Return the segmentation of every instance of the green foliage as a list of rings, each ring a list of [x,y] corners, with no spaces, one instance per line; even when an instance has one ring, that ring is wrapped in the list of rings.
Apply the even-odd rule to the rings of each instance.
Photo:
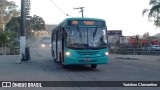
[[[160,27],[160,14],[159,16],[160,10],[160,0],[150,0],[149,5],[152,7],[148,9],[144,9],[142,13],[143,13],[143,15],[147,13],[148,13],[148,18],[149,20],[154,22],[154,24],[156,27]]]
[[[44,19],[39,16],[34,15],[32,19],[31,20],[33,26],[33,30],[38,31],[45,30],[45,21],[43,20]]]
[[[9,51],[8,53],[6,49],[9,48],[10,48],[10,53],[13,52],[14,52],[15,47],[17,47],[17,45],[18,45],[19,48],[19,44],[18,44],[16,45],[13,44],[13,42],[18,41],[17,38],[17,34],[13,32],[7,31],[3,32],[0,32],[0,47],[2,47],[2,49],[1,54],[5,54],[5,55],[9,53]]]
[[[16,36],[16,33],[8,31],[4,31],[6,32],[0,32],[0,44],[4,46],[7,45],[8,46],[11,42],[12,41],[16,38],[17,34]]]
[[[4,44],[2,43],[6,41],[6,34],[5,36],[4,32],[0,32],[0,45]]]
[[[20,28],[21,18],[19,17],[12,17],[12,18],[6,25],[6,30],[9,31],[15,32],[19,34],[20,32]]]
[[[13,17],[15,17],[19,15],[20,15],[20,11],[19,11],[16,9],[17,7],[14,1],[1,0],[0,3],[0,19],[1,17],[0,23],[4,23],[0,25],[0,29],[2,29],[3,25],[5,26],[8,21]]]

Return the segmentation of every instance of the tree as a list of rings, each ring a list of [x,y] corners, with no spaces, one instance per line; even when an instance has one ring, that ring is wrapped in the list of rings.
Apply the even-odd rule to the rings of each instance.
[[[143,13],[143,15],[148,12],[148,18],[149,20],[154,22],[154,24],[156,27],[160,27],[160,13],[159,15],[160,11],[160,0],[150,0],[149,5],[152,7],[148,9],[144,9],[142,13]]]
[[[16,32],[19,36],[20,34],[20,29],[21,17],[12,17],[10,21],[6,24],[6,30],[9,31]]]
[[[28,37],[32,37],[33,31],[32,33],[32,29],[34,32],[45,30],[45,21],[43,20],[44,19],[39,16],[34,15],[32,18],[32,16],[28,16],[26,20],[26,36]],[[12,17],[12,18],[6,25],[6,30],[8,31],[12,31],[18,33],[20,36],[20,31],[21,17]]]
[[[135,36],[137,48],[141,48],[142,46],[141,40],[142,41],[139,36],[140,35],[137,35]]]
[[[143,38],[148,38],[150,36],[148,32],[147,32],[143,34]]]
[[[16,17],[16,16],[20,15],[20,11],[19,11],[15,8],[17,8],[17,6],[14,1],[1,0],[0,3],[0,29],[4,30],[2,29],[4,29],[6,24],[12,17]]]
[[[41,16],[34,15],[32,19],[31,20],[33,26],[33,30],[38,31],[45,30],[45,20],[44,22],[43,18],[39,17]]]

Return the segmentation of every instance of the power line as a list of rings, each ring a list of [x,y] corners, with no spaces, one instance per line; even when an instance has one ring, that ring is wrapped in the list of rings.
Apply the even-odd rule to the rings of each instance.
[[[53,5],[60,11],[67,16],[71,16],[72,18],[72,16],[66,13],[57,5],[52,1],[54,0],[50,0]]]

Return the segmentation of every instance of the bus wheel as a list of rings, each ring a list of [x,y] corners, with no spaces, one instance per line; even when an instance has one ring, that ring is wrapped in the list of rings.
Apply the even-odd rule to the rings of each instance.
[[[57,59],[54,59],[54,62],[57,63]]]
[[[97,64],[91,64],[91,68],[95,69],[97,66]]]
[[[52,53],[52,54],[54,62],[57,63],[57,59],[56,59],[54,54],[55,54],[53,50]]]
[[[59,59],[58,63],[62,63],[62,59],[61,54],[59,51],[59,56],[58,61]]]

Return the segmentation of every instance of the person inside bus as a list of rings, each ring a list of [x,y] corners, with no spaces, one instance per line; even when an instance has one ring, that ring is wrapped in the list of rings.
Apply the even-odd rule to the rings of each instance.
[[[103,46],[107,45],[106,44],[104,40],[104,37],[102,36],[98,39],[100,40],[96,43],[100,46],[102,45]]]

